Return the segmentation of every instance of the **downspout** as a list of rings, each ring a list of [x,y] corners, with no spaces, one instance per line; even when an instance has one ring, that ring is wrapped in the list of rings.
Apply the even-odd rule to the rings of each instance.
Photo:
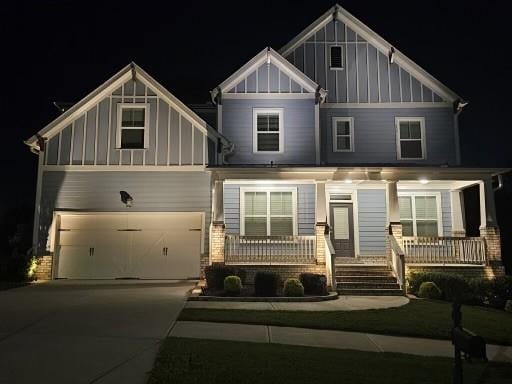
[[[456,161],[456,165],[461,165],[461,160],[460,139],[459,116],[462,111],[464,107],[468,105],[469,102],[458,99],[453,103],[454,121],[454,135],[455,147]]]
[[[222,92],[219,86],[214,89],[215,90],[210,91],[211,99],[214,105],[217,105],[218,110],[217,117],[217,133],[219,137],[217,144],[217,146],[220,146],[220,161],[221,165],[230,163],[225,159],[234,153],[234,144],[232,143],[222,135]]]

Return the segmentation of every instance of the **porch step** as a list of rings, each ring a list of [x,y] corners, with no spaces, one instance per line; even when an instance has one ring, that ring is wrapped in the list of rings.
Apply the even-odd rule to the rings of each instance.
[[[339,271],[341,270],[336,269],[336,277],[347,276],[351,276],[372,277],[387,277],[392,276],[390,272],[391,271],[382,271],[360,270],[349,270],[351,271],[343,270]]]
[[[393,276],[389,275],[385,275],[379,276],[381,275],[368,276],[354,275],[356,276],[348,275],[337,275],[336,278],[341,281],[346,282],[359,282],[363,279],[361,278],[364,277],[366,281],[378,283],[396,283],[396,279]]]
[[[338,293],[341,295],[345,295],[350,296],[348,295],[359,296],[403,296],[403,291],[399,289],[338,289]]]
[[[367,281],[347,282],[345,281],[341,282],[337,282],[337,288],[342,290],[347,289],[358,289],[362,290],[371,289],[400,289],[395,279],[395,282],[381,283],[382,282]]]
[[[393,277],[391,270],[387,265],[361,265],[349,264],[347,265],[336,265],[336,271],[335,271],[337,290],[339,294],[344,295],[373,296],[387,295],[394,296],[399,296],[404,294],[400,288],[395,277]]]

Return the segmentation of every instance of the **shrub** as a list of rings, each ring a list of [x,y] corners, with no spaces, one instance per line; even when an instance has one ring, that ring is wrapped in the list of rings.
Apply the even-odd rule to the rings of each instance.
[[[237,296],[240,294],[242,287],[242,283],[240,277],[233,275],[231,276],[227,276],[224,280],[224,289],[225,293],[231,296]]]
[[[284,289],[284,296],[293,297],[300,297],[304,296],[304,287],[298,279],[292,278],[285,280]]]
[[[469,290],[469,283],[460,275],[451,273],[433,272],[418,272],[416,273],[411,273],[408,279],[409,287],[411,292],[417,295],[420,287],[423,282],[433,282],[439,287],[442,292],[442,299],[449,301],[458,301],[462,303],[470,302],[471,296]]]
[[[512,313],[512,300],[507,300],[507,301],[505,305],[504,310],[507,312]]]
[[[325,275],[319,274],[305,273],[300,274],[299,279],[302,284],[304,288],[304,293],[311,295],[327,295],[327,279]]]
[[[472,278],[468,280],[469,290],[469,299],[467,303],[475,305],[485,305],[489,303],[489,300],[492,295],[492,281],[488,279],[484,278]]]
[[[512,276],[501,276],[491,280],[491,293],[489,299],[489,305],[496,308],[503,309],[507,301],[508,300],[512,300]]]
[[[261,271],[256,273],[254,281],[254,291],[256,296],[271,297],[276,296],[278,287],[280,283],[280,276],[276,273],[264,271]]]
[[[224,281],[226,277],[231,276],[238,276],[243,284],[245,281],[246,272],[241,269],[221,264],[212,264],[212,265],[205,267],[205,275],[208,289],[219,289],[219,290],[224,288]]]
[[[431,282],[423,282],[420,286],[419,290],[418,291],[418,296],[422,298],[429,299],[437,300],[441,299],[442,295],[442,293],[438,286],[435,283]]]

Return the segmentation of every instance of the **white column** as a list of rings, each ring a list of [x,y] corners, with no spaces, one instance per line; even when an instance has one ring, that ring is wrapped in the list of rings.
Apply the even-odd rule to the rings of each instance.
[[[386,184],[386,202],[388,217],[388,224],[399,223],[400,221],[400,216],[398,198],[397,185],[397,181],[391,181]]]
[[[224,217],[223,194],[223,181],[217,180],[214,183],[213,200],[214,198],[213,213],[213,223],[224,223]]]
[[[480,213],[481,221],[480,228],[493,227],[497,227],[496,213],[495,206],[494,197],[494,193],[491,179],[487,179],[479,182],[480,208]]]
[[[326,201],[325,186],[325,182],[317,182],[316,187],[316,224],[327,224],[327,212]]]
[[[464,209],[463,190],[450,190],[451,206],[452,234],[454,236],[465,236],[465,228]]]

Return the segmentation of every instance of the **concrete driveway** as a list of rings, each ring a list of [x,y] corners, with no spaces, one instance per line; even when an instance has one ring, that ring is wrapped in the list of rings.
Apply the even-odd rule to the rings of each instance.
[[[151,368],[161,340],[167,335],[183,305],[186,291],[194,285],[190,282],[132,281],[53,281],[0,292],[0,383],[18,384],[23,383],[91,383],[104,384],[108,383],[141,384],[147,382],[147,373]]]

